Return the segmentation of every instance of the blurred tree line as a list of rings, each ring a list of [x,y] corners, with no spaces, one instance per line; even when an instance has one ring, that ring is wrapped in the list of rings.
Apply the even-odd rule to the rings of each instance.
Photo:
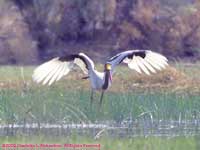
[[[200,27],[200,0],[111,0],[0,0],[0,63],[23,63],[27,64],[36,62],[42,59],[48,58],[61,53],[71,53],[82,50],[89,51],[96,56],[95,53],[107,55],[128,49],[151,49],[155,51],[161,52],[171,58],[178,57],[188,57],[194,59],[200,58]]]

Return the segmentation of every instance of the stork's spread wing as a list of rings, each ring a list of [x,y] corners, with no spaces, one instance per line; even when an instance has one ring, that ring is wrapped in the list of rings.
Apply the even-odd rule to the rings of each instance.
[[[144,72],[145,73],[149,75],[151,72],[155,74],[156,70],[161,70],[165,68],[168,64],[167,61],[168,61],[166,57],[158,53],[150,51],[151,50],[130,50],[118,54],[108,60],[107,63],[111,64],[112,65],[112,69],[114,69],[116,65],[120,64],[122,62],[127,63],[129,68],[134,70],[140,73]]]
[[[33,76],[33,80],[38,83],[43,82],[41,83],[50,85],[54,82],[60,80],[63,76],[67,75],[70,71],[75,65],[74,64],[78,65],[86,75],[88,73],[86,72],[90,69],[94,68],[94,64],[92,60],[89,57],[82,53],[78,53],[80,54],[71,55],[67,55],[63,57],[58,57],[51,60],[41,65],[34,70]]]

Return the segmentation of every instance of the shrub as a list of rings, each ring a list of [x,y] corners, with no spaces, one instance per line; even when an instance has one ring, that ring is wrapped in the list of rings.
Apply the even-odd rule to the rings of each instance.
[[[32,63],[37,60],[37,52],[36,43],[32,38],[29,33],[29,29],[22,16],[18,8],[11,2],[5,1],[1,1],[0,10],[0,55],[2,56],[0,60],[0,63],[8,63],[6,62],[14,63],[18,62],[19,63],[26,63],[24,64]]]

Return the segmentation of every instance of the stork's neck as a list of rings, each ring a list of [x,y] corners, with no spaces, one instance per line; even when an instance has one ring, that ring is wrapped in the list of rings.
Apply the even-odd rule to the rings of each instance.
[[[111,83],[112,76],[110,71],[105,71],[104,83],[102,87],[103,90],[106,90],[109,86],[110,81]]]

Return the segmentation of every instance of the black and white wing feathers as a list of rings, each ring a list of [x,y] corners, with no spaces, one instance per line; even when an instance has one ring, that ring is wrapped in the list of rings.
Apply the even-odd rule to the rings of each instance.
[[[68,74],[73,67],[74,69],[75,64],[78,65],[85,74],[88,74],[88,70],[94,68],[94,64],[92,60],[87,56],[83,53],[78,53],[80,54],[71,55],[67,55],[63,57],[60,57],[54,58],[51,60],[37,67],[34,71],[33,76],[32,76],[34,81],[38,83],[42,83],[43,85],[47,84],[50,85],[54,82],[59,80],[64,76]]]
[[[158,70],[161,70],[165,68],[168,64],[167,61],[168,61],[166,57],[158,53],[148,50],[130,50],[120,53],[119,53],[108,60],[107,63],[111,64],[112,66],[112,70],[119,64],[123,62],[124,63],[128,64],[128,67],[138,72],[139,73],[147,73],[145,74],[150,75],[150,73],[155,73],[157,69]]]

